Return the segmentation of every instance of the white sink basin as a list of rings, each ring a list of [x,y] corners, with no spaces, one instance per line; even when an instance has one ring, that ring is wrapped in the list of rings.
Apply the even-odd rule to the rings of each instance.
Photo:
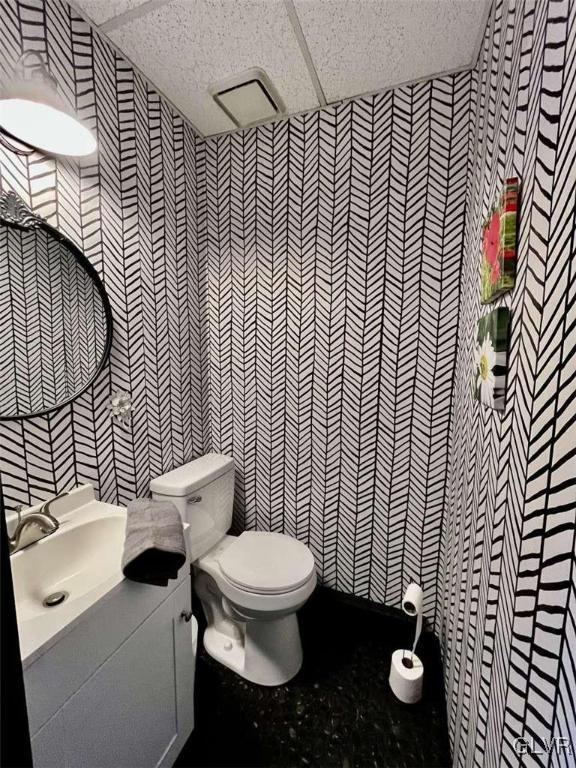
[[[42,541],[40,546],[32,546],[13,557],[13,572],[15,595],[21,620],[27,621],[47,612],[42,600],[58,591],[68,592],[67,604],[78,600],[99,586],[120,569],[120,553],[115,545],[123,536],[125,521],[119,514],[109,517],[71,524],[64,523],[59,530]]]
[[[21,654],[25,667],[46,650],[64,633],[70,630],[79,618],[124,579],[121,569],[121,558],[123,550],[126,515],[126,509],[95,501],[92,486],[82,486],[52,504],[51,511],[60,523],[60,528],[54,533],[11,556],[11,562],[18,622]],[[64,592],[68,594],[63,603],[47,608],[42,602],[55,592]]]

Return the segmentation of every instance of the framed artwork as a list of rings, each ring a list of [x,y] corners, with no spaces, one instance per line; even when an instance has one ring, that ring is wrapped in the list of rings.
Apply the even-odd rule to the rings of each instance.
[[[515,283],[517,252],[516,243],[518,204],[518,192],[519,186],[517,178],[508,178],[504,183],[503,189],[499,199],[482,227],[481,296],[481,303],[486,304],[491,303],[499,296],[513,288]]]
[[[484,405],[499,411],[504,410],[508,361],[508,355],[510,312],[508,308],[497,308],[478,321],[475,353],[473,387],[475,398]]]

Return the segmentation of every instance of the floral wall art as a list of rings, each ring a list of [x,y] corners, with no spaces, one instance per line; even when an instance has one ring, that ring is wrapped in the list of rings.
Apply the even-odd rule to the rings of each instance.
[[[499,411],[504,410],[507,366],[510,311],[506,308],[497,308],[478,321],[475,359],[474,390],[476,399],[485,405]]]
[[[504,183],[502,191],[498,201],[483,225],[482,239],[481,286],[481,301],[485,304],[494,301],[497,297],[510,290],[514,287],[516,270],[516,225],[518,206],[518,178],[508,178]]]
[[[478,64],[473,74],[466,231],[460,286],[458,346],[451,411],[450,456],[440,562],[441,621],[438,629],[442,646],[450,738],[455,768],[566,768],[573,765],[576,728],[576,480],[574,469],[576,330],[576,270],[574,184],[576,152],[576,1],[495,0],[491,8]],[[478,318],[495,307],[480,310],[479,271],[481,227],[507,178],[520,179],[516,284],[496,305],[509,307],[511,317],[505,411],[480,406],[470,392]],[[562,737],[572,741],[572,751],[545,747],[563,742]],[[525,755],[520,744],[530,744]]]

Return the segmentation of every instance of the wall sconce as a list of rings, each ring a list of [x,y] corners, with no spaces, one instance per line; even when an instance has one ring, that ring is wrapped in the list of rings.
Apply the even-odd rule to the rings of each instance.
[[[92,154],[97,146],[96,140],[91,132],[65,103],[57,90],[57,82],[47,69],[40,55],[34,51],[22,54],[15,67],[13,77],[0,92],[0,143],[10,150],[19,154],[30,154],[35,148],[51,154],[76,157]],[[30,148],[25,150],[20,147],[20,142]],[[18,142],[14,146],[11,141]]]

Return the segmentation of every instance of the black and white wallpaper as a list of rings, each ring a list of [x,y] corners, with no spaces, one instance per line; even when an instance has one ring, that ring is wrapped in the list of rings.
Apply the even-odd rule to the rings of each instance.
[[[442,641],[453,762],[459,766],[574,766],[574,756],[549,743],[551,737],[575,738],[576,638],[574,435],[575,289],[576,3],[572,0],[496,0],[476,70],[401,88],[244,132],[201,141],[137,73],[64,4],[39,0],[4,0],[0,28],[0,79],[7,77],[22,50],[40,50],[70,102],[98,133],[99,154],[92,162],[56,161],[38,154],[24,160],[0,149],[0,180],[79,245],[103,277],[115,316],[115,338],[110,364],[89,393],[53,416],[1,424],[3,487],[9,506],[36,501],[81,482],[92,482],[101,498],[122,503],[146,491],[150,477],[209,449],[233,454],[238,466],[235,526],[284,531],[310,544],[326,584],[396,606],[408,581],[419,580],[426,590],[426,610]],[[513,293],[497,302],[512,307],[512,332],[507,406],[502,414],[483,408],[471,397],[470,380],[479,301],[480,224],[507,176],[519,176],[521,186],[518,283]],[[136,410],[131,430],[111,422],[106,400],[113,389],[131,390]]]
[[[206,251],[211,445],[214,450],[232,454],[238,466],[236,526],[285,532],[311,545],[324,584],[397,606],[408,583],[414,579],[425,586],[428,615],[434,615],[437,566],[447,470],[451,396],[455,360],[460,262],[463,242],[471,75],[465,73],[391,91],[274,124],[206,140]]]
[[[576,766],[576,408],[575,403],[576,355],[576,3],[572,0],[495,2],[474,77],[466,238],[462,268],[460,313],[454,395],[451,454],[440,573],[441,619],[438,627],[443,647],[449,721],[455,766]],[[503,415],[480,406],[469,395],[477,317],[490,309],[479,304],[479,245],[481,224],[505,177],[518,176],[521,183],[518,274],[515,290],[498,303],[511,306],[512,324],[508,397]]]
[[[23,51],[40,51],[60,86],[60,92],[95,132],[100,146],[93,161],[56,160],[38,153],[26,159],[0,148],[0,185],[13,191],[81,248],[103,278],[114,316],[114,341],[109,365],[88,393],[58,412],[23,422],[0,423],[2,478],[6,507],[35,502],[84,482],[91,482],[102,500],[125,503],[135,495],[146,494],[150,477],[180,464],[203,452],[201,401],[195,157],[197,136],[126,62],[68,6],[59,2],[3,0],[0,24],[0,81],[11,76],[14,64]],[[135,412],[130,430],[113,423],[107,406],[110,392],[123,389],[132,392]]]
[[[0,221],[0,413],[2,417],[42,411],[67,400],[80,391],[94,377],[106,348],[107,331],[104,305],[92,278],[65,244],[42,228],[23,229],[7,225]]]

